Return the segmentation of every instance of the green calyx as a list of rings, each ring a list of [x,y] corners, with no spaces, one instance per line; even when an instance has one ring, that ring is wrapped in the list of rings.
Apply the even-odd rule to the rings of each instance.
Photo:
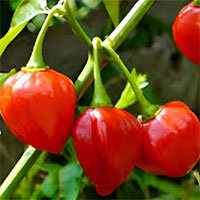
[[[110,98],[107,93],[103,84],[102,81],[100,73],[99,60],[99,51],[101,47],[101,42],[100,38],[96,37],[93,40],[93,62],[94,68],[93,66],[94,78],[94,91],[93,98],[92,102],[91,107],[108,107],[112,106],[112,104]]]
[[[200,7],[200,0],[193,0],[193,2],[195,5]]]
[[[47,66],[43,67],[38,67],[36,68],[32,66],[33,67],[29,66],[31,67],[22,67],[21,70],[26,73],[32,72],[31,73],[42,71],[45,71],[49,69],[51,67]]]

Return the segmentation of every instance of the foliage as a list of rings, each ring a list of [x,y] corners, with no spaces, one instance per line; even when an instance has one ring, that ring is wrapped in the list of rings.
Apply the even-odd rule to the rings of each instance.
[[[22,30],[26,25],[30,19],[31,19],[35,16],[43,13],[47,13],[46,8],[46,4],[45,0],[44,1],[40,1],[28,0],[30,1],[23,0],[25,1],[21,1],[14,13],[11,23],[10,28],[6,35],[0,40],[0,47],[1,45],[0,55],[0,57],[5,49],[9,44]]]

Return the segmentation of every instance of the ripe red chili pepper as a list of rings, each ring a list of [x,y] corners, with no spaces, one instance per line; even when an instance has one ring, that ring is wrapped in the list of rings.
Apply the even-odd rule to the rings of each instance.
[[[141,129],[141,125],[134,116],[123,110],[109,107],[105,107],[103,108],[88,109],[79,116],[75,124],[74,129],[72,134],[76,152],[80,163],[83,169],[89,178],[94,184],[99,195],[107,195],[117,188],[120,184],[124,182],[132,171],[141,149],[140,149],[142,140]]]
[[[40,150],[45,150],[54,153],[59,153],[62,149],[70,133],[73,124],[75,107],[76,103],[75,90],[73,83],[68,77],[53,70],[48,69],[43,71],[33,72],[28,72],[20,71],[7,79],[4,83],[0,90],[0,112],[8,127],[19,140]]]
[[[151,119],[143,123],[144,136],[144,140],[142,153],[137,164],[144,170],[151,173],[156,174],[164,175],[172,177],[179,177],[183,176],[189,172],[194,166],[200,158],[200,122],[192,111],[183,103],[178,101],[173,102],[169,103],[162,106],[160,112]]]
[[[195,3],[191,2],[183,8],[182,9],[176,18],[173,25],[173,33],[174,39],[178,47],[183,54],[191,60],[198,65],[200,65],[200,7],[193,4]]]

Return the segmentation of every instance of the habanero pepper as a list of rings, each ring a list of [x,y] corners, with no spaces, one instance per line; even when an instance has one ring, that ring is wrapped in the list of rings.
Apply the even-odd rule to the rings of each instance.
[[[141,125],[133,115],[123,110],[111,107],[100,107],[102,108],[89,109],[82,113],[78,118],[75,124],[72,135],[78,159],[81,166],[91,182],[93,182],[99,195],[108,195],[127,179],[134,167],[141,150],[142,138]]]
[[[200,65],[200,4],[199,6],[195,5],[192,1],[189,4],[182,8],[175,20],[173,24],[173,34],[175,42],[178,47],[182,53],[192,61],[198,65]]]
[[[3,118],[8,127],[17,138],[23,142],[32,146],[37,149],[47,151],[53,153],[60,153],[65,143],[68,138],[73,125],[76,102],[75,89],[72,81],[68,77],[53,70],[49,69],[31,72],[28,69],[24,68],[6,80],[0,89],[0,111]]]
[[[139,167],[148,172],[153,174],[164,175],[171,177],[179,177],[183,176],[192,170],[194,166],[198,161],[200,157],[200,123],[198,119],[188,106],[183,103],[178,101],[174,101],[166,104],[162,106],[158,112],[154,117],[143,123],[143,137],[144,135],[142,152],[137,163]]]

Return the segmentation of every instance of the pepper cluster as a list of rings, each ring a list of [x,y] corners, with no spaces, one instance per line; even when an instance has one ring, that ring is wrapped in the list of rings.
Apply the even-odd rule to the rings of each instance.
[[[144,96],[135,79],[130,73],[120,58],[110,45],[108,39],[103,42],[98,38],[94,38],[92,43],[93,47],[90,55],[93,61],[94,83],[94,91],[93,100],[90,108],[80,114],[76,121],[74,120],[76,104],[76,94],[73,82],[66,76],[50,69],[44,63],[41,53],[41,44],[47,29],[42,29],[34,47],[32,55],[27,65],[18,72],[10,77],[5,81],[0,89],[0,111],[3,118],[8,127],[19,140],[40,150],[44,150],[53,153],[57,153],[61,152],[72,131],[73,140],[79,162],[84,171],[96,188],[97,192],[101,195],[108,195],[127,179],[134,167],[137,166],[150,173],[172,177],[180,177],[190,172],[200,157],[200,122],[193,112],[183,103],[179,101],[171,102],[161,106],[151,104]],[[141,107],[142,121],[138,121],[136,117],[124,110],[113,107],[109,97],[102,83],[100,72],[100,66],[103,54],[115,61],[123,71],[125,76],[135,93]],[[187,56],[192,59],[195,63],[199,64],[199,57],[193,53],[200,48],[195,46],[192,54]],[[174,26],[174,30],[178,35],[177,28],[179,23],[178,18]],[[177,41],[182,39],[177,35]],[[45,23],[49,22],[48,16]],[[179,45],[183,44],[181,40]],[[106,60],[108,63],[111,59]]]

